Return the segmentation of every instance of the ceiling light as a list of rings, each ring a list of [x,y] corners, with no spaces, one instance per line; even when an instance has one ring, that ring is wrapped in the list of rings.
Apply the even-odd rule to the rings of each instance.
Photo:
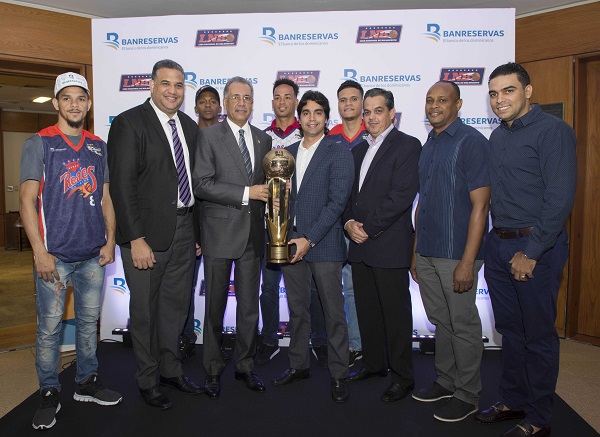
[[[32,100],[34,101],[31,102],[38,103],[45,103],[51,100],[51,97],[38,97]]]

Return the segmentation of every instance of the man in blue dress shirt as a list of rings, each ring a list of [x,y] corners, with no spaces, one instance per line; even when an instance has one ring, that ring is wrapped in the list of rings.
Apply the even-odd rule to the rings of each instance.
[[[489,182],[489,145],[487,139],[475,129],[462,123],[458,115],[462,105],[459,88],[454,82],[441,81],[431,86],[426,96],[425,111],[432,128],[419,158],[419,200],[416,224],[416,242],[410,274],[418,284],[428,319],[435,327],[435,365],[437,378],[430,387],[414,392],[412,397],[418,401],[431,402],[448,398],[435,412],[434,418],[446,422],[457,422],[478,411],[479,395],[481,389],[480,364],[483,350],[481,322],[476,304],[477,277],[483,263],[483,238],[487,230],[490,193]]]
[[[509,63],[498,67],[490,74],[489,93],[492,110],[503,122],[490,136],[491,159],[490,164],[492,230],[489,235],[485,253],[485,276],[490,292],[497,330],[503,337],[503,363],[500,384],[500,401],[488,409],[478,413],[475,419],[485,423],[492,423],[507,419],[524,418],[517,426],[504,433],[503,437],[535,436],[540,437],[550,435],[550,424],[559,363],[559,340],[554,324],[556,316],[556,303],[562,270],[568,257],[568,238],[565,227],[565,222],[573,206],[576,183],[576,139],[573,129],[564,122],[543,112],[539,105],[531,104],[532,87],[528,73],[520,64]]]

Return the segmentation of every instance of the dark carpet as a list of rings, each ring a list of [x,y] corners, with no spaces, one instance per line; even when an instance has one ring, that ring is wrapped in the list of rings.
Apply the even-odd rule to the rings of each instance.
[[[164,388],[174,405],[171,409],[163,411],[147,406],[143,401],[134,380],[135,365],[132,349],[126,348],[120,343],[100,343],[98,349],[101,379],[107,387],[117,390],[124,396],[123,402],[115,407],[73,401],[75,366],[71,366],[61,373],[61,410],[57,415],[57,425],[42,433],[46,435],[87,437],[104,436],[180,436],[187,435],[210,436],[279,436],[393,436],[452,437],[499,436],[505,431],[515,425],[517,421],[508,421],[490,425],[479,424],[471,417],[457,423],[442,423],[432,417],[435,408],[442,402],[420,403],[409,397],[393,404],[385,404],[378,399],[389,383],[389,378],[378,378],[350,384],[350,400],[344,404],[337,404],[330,398],[329,371],[318,367],[313,357],[312,378],[281,387],[273,387],[269,381],[280,374],[288,365],[286,347],[267,365],[255,370],[268,386],[265,394],[253,393],[233,377],[233,367],[230,363],[222,377],[222,396],[217,400],[208,399],[205,395],[189,396],[170,388]],[[0,437],[39,435],[31,426],[31,420],[39,404],[39,395],[35,393],[0,420]],[[578,437],[599,436],[596,432],[557,395],[551,436]],[[481,397],[481,406],[487,407],[498,400],[497,390],[500,367],[500,352],[489,350],[484,353],[482,364],[483,391]],[[415,377],[418,387],[429,385],[434,377],[433,356],[414,352]],[[194,381],[203,384],[204,374],[201,364],[202,346],[197,346],[197,355],[184,362],[184,372]]]

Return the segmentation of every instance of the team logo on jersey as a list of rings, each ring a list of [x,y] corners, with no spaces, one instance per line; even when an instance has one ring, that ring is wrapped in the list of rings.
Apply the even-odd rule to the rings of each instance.
[[[283,79],[283,78],[290,79],[300,87],[309,87],[313,88],[318,86],[320,71],[316,70],[298,70],[290,71],[286,70],[284,71],[278,71],[277,74],[276,80]]]
[[[94,153],[99,156],[102,156],[102,151],[100,147],[97,147],[92,144],[87,144],[86,147],[88,150]]]
[[[217,46],[236,46],[238,41],[239,29],[214,29],[212,30],[198,30],[197,32],[195,44],[196,47]]]
[[[129,74],[127,75],[122,75],[120,82],[120,91],[150,91],[150,86],[151,74]]]
[[[359,26],[358,29],[356,42],[357,44],[366,43],[396,43],[400,41],[402,29],[402,25],[376,25],[372,26]]]
[[[95,192],[97,187],[97,182],[94,175],[95,171],[95,166],[90,166],[82,168],[80,165],[79,159],[74,160],[63,163],[68,170],[60,176],[60,181],[63,182],[63,193],[68,193],[67,199],[71,197],[74,193],[79,192],[80,196],[86,198],[91,194]]]
[[[466,68],[441,68],[440,80],[450,81],[455,83],[458,85],[482,85],[485,68],[464,67]]]

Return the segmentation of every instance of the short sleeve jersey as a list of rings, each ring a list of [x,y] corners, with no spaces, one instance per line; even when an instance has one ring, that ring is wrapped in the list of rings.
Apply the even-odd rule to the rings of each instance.
[[[38,218],[39,230],[47,250],[63,262],[75,262],[87,260],[99,255],[100,248],[106,244],[105,225],[102,210],[103,185],[108,181],[108,172],[106,152],[106,144],[99,138],[84,130],[77,145],[73,143],[75,137],[68,137],[55,125],[42,130],[27,140],[23,146],[20,181],[35,180],[40,182],[38,197]]]

